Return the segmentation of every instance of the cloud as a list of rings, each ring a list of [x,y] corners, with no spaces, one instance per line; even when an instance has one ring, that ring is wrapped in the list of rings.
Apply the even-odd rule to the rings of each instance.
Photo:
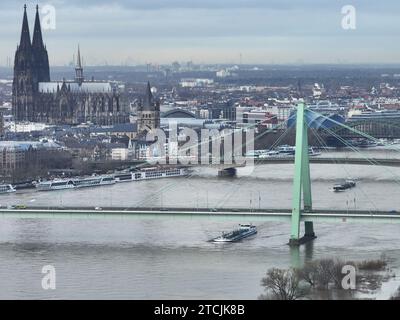
[[[83,0],[50,0],[45,3],[52,3],[56,5],[62,6],[86,8],[90,8],[102,6],[118,6],[127,10],[151,10],[192,9],[194,10],[199,9],[216,10],[252,8],[264,10],[284,10],[288,12],[294,9],[302,9],[316,12],[336,10],[345,5],[353,5],[366,11],[381,12],[387,12],[393,9],[400,8],[399,0],[385,0],[384,4],[378,1],[354,0],[351,1],[347,0]],[[13,0],[6,0],[7,3]]]
[[[116,5],[129,10],[152,10],[175,9],[207,9],[211,10],[216,9],[239,8],[270,8],[286,10],[294,6],[293,1],[283,0],[223,0],[118,0],[120,1],[112,0],[89,0],[85,1],[71,0],[66,1],[54,1],[54,3],[61,5],[81,7],[88,7],[109,6]],[[311,2],[308,0],[304,0],[302,1]]]
[[[55,6],[57,15],[57,30],[45,31],[44,35],[53,63],[67,62],[78,42],[82,45],[89,59],[97,55],[97,60],[110,60],[119,62],[129,55],[141,61],[150,58],[154,61],[166,62],[170,59],[206,59],[210,62],[216,58],[220,63],[224,56],[237,56],[239,52],[246,52],[250,62],[262,62],[261,57],[266,56],[265,60],[273,59],[277,62],[304,60],[333,60],[348,54],[348,60],[358,61],[357,48],[363,48],[362,56],[371,51],[371,59],[393,60],[394,54],[388,50],[400,50],[397,39],[400,34],[400,22],[397,15],[400,9],[400,0],[386,0],[384,5],[380,2],[361,0],[351,0],[357,11],[357,30],[346,31],[341,28],[341,8],[350,1],[338,0],[118,0],[50,0],[40,2],[40,6],[50,3]],[[18,41],[22,17],[22,10],[24,1],[2,0],[0,15],[0,64],[2,63],[1,56],[12,56]],[[34,4],[28,4],[29,21],[32,27],[34,15]]]

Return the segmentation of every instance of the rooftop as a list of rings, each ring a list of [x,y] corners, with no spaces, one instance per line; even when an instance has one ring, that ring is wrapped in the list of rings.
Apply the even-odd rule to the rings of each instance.
[[[62,147],[59,144],[52,141],[43,142],[35,141],[0,141],[0,150],[13,148],[16,149],[28,150],[31,147],[35,149],[42,149],[40,148],[47,149],[57,149]]]
[[[78,82],[65,82],[66,86],[70,88],[71,92],[94,93],[112,93],[112,88],[110,83],[102,82],[83,82],[80,86]],[[63,82],[43,82],[39,83],[39,92],[44,93],[52,93],[57,92],[57,88],[61,89]]]

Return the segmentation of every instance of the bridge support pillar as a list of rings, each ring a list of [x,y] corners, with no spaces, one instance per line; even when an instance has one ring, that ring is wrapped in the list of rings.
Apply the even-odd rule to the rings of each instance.
[[[295,247],[296,247],[311,241],[317,238],[314,232],[313,223],[312,221],[306,221],[304,222],[305,228],[305,232],[303,237],[293,238],[295,237],[290,238],[289,243],[290,246]]]
[[[296,135],[295,158],[295,172],[293,184],[293,200],[292,209],[291,232],[291,236],[288,244],[292,246],[297,246],[315,238],[312,222],[305,222],[305,233],[304,237],[300,238],[300,227],[301,215],[303,211],[312,211],[312,203],[311,186],[309,160],[308,133],[307,123],[304,121],[305,117],[305,107],[303,103],[297,105],[296,124]],[[302,209],[302,204],[304,204],[304,208]]]
[[[304,237],[310,237],[315,238],[315,235],[313,226],[313,222],[311,221],[306,221],[304,222],[305,226],[305,232]]]

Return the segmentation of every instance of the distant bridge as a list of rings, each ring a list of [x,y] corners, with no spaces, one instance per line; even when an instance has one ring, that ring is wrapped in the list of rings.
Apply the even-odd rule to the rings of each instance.
[[[389,166],[393,166],[395,167],[400,166],[400,159],[376,158],[345,158],[323,157],[311,157],[309,160],[310,163],[321,164],[341,164],[364,165],[372,165]],[[276,163],[274,164],[287,163],[293,163],[295,158],[267,158],[263,159],[256,160],[257,163],[267,164]]]
[[[377,139],[385,138],[386,139],[400,139],[400,118],[392,118],[386,119],[382,119],[365,119],[354,121],[349,121],[345,123],[347,127],[351,128],[368,135],[373,137]],[[362,136],[354,132],[347,128],[341,126],[337,126],[330,129],[331,133],[327,132],[322,129],[323,135],[328,136],[333,136],[335,134],[345,139],[362,138]]]
[[[400,167],[400,159],[386,158],[347,158],[343,157],[339,158],[333,157],[323,157],[310,157],[309,162],[317,164],[335,164],[333,163],[342,164],[365,165],[374,165]],[[194,161],[193,163],[185,164],[180,163],[176,164],[161,164],[165,167],[173,167],[177,165],[181,165],[189,167],[200,167],[205,166],[223,171],[224,170],[228,170],[232,168],[238,168],[253,164],[250,160],[242,159],[239,164],[234,161],[231,163],[214,163],[210,158],[210,162],[202,164],[201,161]],[[270,157],[272,158],[257,159],[251,160],[255,164],[273,164],[294,163],[295,157]],[[124,162],[120,162],[119,165],[139,167],[145,168],[157,165],[150,162],[142,161],[128,161]]]
[[[395,167],[400,166],[400,159],[386,158],[351,158],[319,157],[310,157],[309,162],[317,164],[340,164],[363,165],[372,165],[387,166],[391,166]],[[270,158],[258,159],[254,159],[254,165],[265,164],[277,164],[294,163],[295,160],[294,157],[272,157]],[[195,167],[206,166],[214,168],[221,170],[232,168],[245,167],[247,163],[242,163],[238,164],[234,163],[230,164],[200,164],[192,164],[186,165],[190,167]],[[249,161],[247,164],[248,165],[252,164]]]

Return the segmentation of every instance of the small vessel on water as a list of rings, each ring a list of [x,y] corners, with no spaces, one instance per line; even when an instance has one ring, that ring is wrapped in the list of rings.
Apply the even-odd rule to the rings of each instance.
[[[350,189],[356,186],[356,182],[353,180],[347,180],[343,183],[341,184],[338,184],[334,185],[333,190],[335,192],[342,192],[348,189]]]
[[[279,154],[288,155],[295,155],[295,148],[294,146],[286,145],[282,145],[278,147],[275,150],[279,152]]]
[[[281,154],[279,153],[281,152],[272,150],[270,151],[265,151],[258,154],[258,159],[263,159],[277,157]]]
[[[295,148],[294,146],[284,145],[279,147],[275,150],[279,152],[278,156],[295,156]],[[309,146],[308,151],[309,156],[317,156],[321,155],[321,151],[320,153],[316,148],[312,147],[310,147]]]
[[[4,184],[0,185],[0,194],[11,193],[16,191],[16,190],[12,185],[8,184]]]
[[[311,156],[312,157],[321,155],[321,152],[317,149],[313,147],[309,147],[309,156]]]
[[[250,151],[246,153],[246,157],[257,159],[280,158],[294,158],[295,154],[295,148],[294,146],[286,145],[281,145],[274,149],[268,150],[256,150]],[[313,157],[321,155],[321,153],[317,148],[313,147],[309,147],[308,151],[309,157]]]
[[[251,224],[240,224],[238,229],[232,231],[228,233],[223,232],[222,235],[216,238],[212,239],[212,242],[218,242],[216,243],[225,242],[236,242],[243,239],[251,236],[257,234],[257,227]]]
[[[353,139],[355,140],[350,140],[350,144],[354,147],[361,148],[369,148],[378,146],[378,143],[374,141],[367,139]]]

